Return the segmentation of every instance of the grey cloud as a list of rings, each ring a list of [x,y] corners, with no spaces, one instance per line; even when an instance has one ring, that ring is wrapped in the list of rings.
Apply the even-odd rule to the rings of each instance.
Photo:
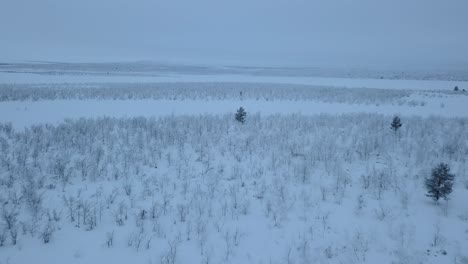
[[[3,0],[0,4],[0,60],[26,60],[30,59],[53,60],[136,60],[140,59],[205,63],[214,62],[219,63],[361,67],[448,67],[468,64],[468,15],[468,0],[414,0],[410,1],[402,0],[329,0],[325,1],[303,0],[238,0],[234,1],[220,0],[133,0],[80,0]]]

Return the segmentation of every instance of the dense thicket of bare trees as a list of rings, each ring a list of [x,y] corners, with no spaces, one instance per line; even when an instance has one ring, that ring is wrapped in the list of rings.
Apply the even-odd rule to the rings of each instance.
[[[372,250],[385,250],[391,256],[411,262],[413,242],[410,214],[396,215],[407,211],[424,196],[423,178],[434,164],[442,160],[450,164],[457,175],[466,175],[468,148],[468,119],[406,118],[397,142],[388,127],[389,119],[380,115],[369,114],[301,116],[297,115],[264,117],[253,114],[243,126],[236,126],[232,115],[216,116],[172,116],[159,119],[134,118],[128,119],[102,118],[67,121],[59,125],[36,125],[17,132],[8,124],[0,124],[0,246],[9,246],[29,235],[45,243],[53,242],[55,233],[68,226],[82,230],[102,233],[102,246],[111,247],[122,243],[139,251],[153,249],[160,253],[160,263],[176,263],[181,246],[193,245],[199,253],[199,259],[205,263],[224,262],[244,255],[238,248],[250,237],[263,230],[287,230],[292,236],[275,246],[285,249],[278,263],[306,263],[336,259],[365,262]],[[357,220],[362,218],[362,228],[337,221],[341,208],[351,208]],[[365,219],[375,219],[375,226],[392,232],[378,234],[378,238],[368,233]],[[386,250],[379,246],[380,239],[394,241]],[[354,205],[340,207],[351,201]]]
[[[85,99],[117,99],[121,100],[136,99],[193,100],[298,100],[319,100],[325,102],[378,104],[387,103],[408,103],[415,105],[421,104],[415,101],[405,102],[406,98],[415,92],[407,90],[356,88],[351,89],[347,88],[284,84],[252,83],[140,83],[122,84],[117,84],[0,84],[0,101],[35,100]],[[434,92],[438,96],[441,92]]]

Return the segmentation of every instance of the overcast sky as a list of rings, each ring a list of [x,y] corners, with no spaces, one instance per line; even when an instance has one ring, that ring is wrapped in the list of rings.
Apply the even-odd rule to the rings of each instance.
[[[0,0],[0,61],[26,60],[92,61],[147,60],[172,62],[263,65],[282,66],[373,67],[407,68],[430,67],[434,68],[468,66],[468,0],[462,0],[213,0]]]

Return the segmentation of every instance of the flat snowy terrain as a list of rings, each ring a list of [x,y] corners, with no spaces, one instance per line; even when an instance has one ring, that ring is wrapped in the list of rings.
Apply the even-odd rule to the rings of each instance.
[[[272,76],[245,75],[227,74],[206,75],[202,74],[176,74],[166,73],[155,76],[138,75],[132,74],[111,76],[99,74],[56,74],[52,75],[48,74],[24,73],[10,73],[0,72],[0,79],[1,83],[25,84],[26,83],[101,83],[142,82],[146,83],[165,82],[204,82],[208,81],[215,82],[239,82],[262,83],[299,84],[356,88],[402,89],[410,90],[450,90],[457,86],[461,89],[468,89],[468,81],[427,80],[378,79],[362,78],[317,77],[285,76],[278,77]]]
[[[230,113],[241,105],[251,113],[259,113],[263,115],[282,114],[286,115],[293,114],[313,115],[322,114],[367,113],[374,113],[383,114],[387,116],[397,114],[401,116],[416,116],[427,117],[432,116],[455,117],[468,117],[468,95],[460,98],[439,98],[422,101],[424,105],[397,105],[375,105],[340,103],[328,103],[317,101],[283,101],[229,100],[225,101],[219,100],[186,100],[182,101],[176,100],[70,100],[36,101],[32,102],[26,101],[0,102],[0,122],[10,122],[17,128],[22,128],[38,123],[49,123],[58,124],[66,119],[101,117],[157,117],[175,115],[200,115],[209,114],[213,115]]]
[[[159,76],[67,74],[56,75],[19,72],[0,72],[0,264],[35,263],[265,263],[468,263],[468,92],[468,82],[455,81],[283,76],[279,77],[232,74],[199,75],[168,74]],[[456,178],[449,199],[436,203],[426,195],[425,181],[435,166],[442,162],[449,165]],[[234,115],[240,106],[248,112],[245,123],[236,122]],[[396,131],[389,129],[394,115],[401,117],[402,127]]]

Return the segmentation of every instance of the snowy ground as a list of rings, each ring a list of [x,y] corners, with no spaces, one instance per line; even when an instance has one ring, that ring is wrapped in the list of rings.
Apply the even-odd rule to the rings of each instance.
[[[330,78],[205,75],[149,77],[133,76],[96,76],[44,75],[20,73],[0,73],[0,83],[45,83],[41,86],[10,86],[0,93],[0,172],[0,264],[43,263],[335,263],[468,263],[468,163],[468,95],[452,92],[454,86],[466,87],[467,82],[351,79]],[[431,168],[442,161],[448,163],[456,177],[452,199],[435,204],[425,195],[424,178],[430,175]],[[174,99],[171,92],[149,93],[153,99],[140,99],[153,87],[149,86],[131,93],[116,84],[124,82],[177,82],[181,80],[193,82]],[[228,87],[227,81],[264,83],[261,88],[243,86],[244,98],[237,98],[238,90],[231,94],[220,88],[206,88],[213,96],[203,93],[197,98],[192,89],[205,89],[200,82],[209,82]],[[270,87],[264,82],[307,84],[329,87],[329,92],[307,92],[308,87],[290,87],[294,96],[283,93],[288,87]],[[246,123],[242,125],[232,118],[239,105],[248,111]],[[394,114],[401,115],[403,126],[397,134],[388,128]],[[362,88],[380,88],[381,97],[366,89],[343,94],[337,87]],[[95,87],[87,95],[71,93],[78,87]],[[107,92],[119,86],[119,95],[112,101]],[[34,93],[33,100],[24,97],[24,91]],[[413,91],[391,92],[384,89],[408,89]],[[35,93],[53,86],[52,93]],[[269,94],[257,99],[256,92]],[[72,87],[61,82],[75,83]]]
[[[456,85],[461,89],[468,89],[468,81],[410,80],[388,79],[350,78],[322,77],[280,76],[282,77],[267,76],[224,74],[209,75],[195,74],[162,74],[157,76],[127,75],[119,75],[115,76],[82,74],[56,74],[52,75],[48,74],[22,73],[10,73],[0,72],[0,83],[14,83],[18,84],[31,83],[121,83],[144,82],[148,83],[161,82],[204,82],[208,81],[215,82],[239,82],[262,83],[299,84],[322,86],[329,86],[355,88],[401,89],[422,90],[452,90]]]
[[[299,101],[229,100],[186,100],[182,101],[176,100],[69,100],[37,101],[33,102],[27,101],[0,102],[0,122],[11,122],[16,128],[22,128],[38,123],[50,123],[57,124],[66,119],[101,117],[105,116],[112,117],[158,117],[172,115],[180,115],[227,114],[242,106],[250,113],[259,113],[263,115],[282,114],[301,114],[305,115],[328,114],[361,113],[375,113],[387,115],[414,116],[428,117],[432,116],[455,117],[468,117],[468,96],[462,97],[450,97],[426,99],[422,101],[417,100],[416,102],[425,102],[422,104],[411,105],[405,104],[401,105],[395,104],[374,105],[318,102],[314,101]]]

